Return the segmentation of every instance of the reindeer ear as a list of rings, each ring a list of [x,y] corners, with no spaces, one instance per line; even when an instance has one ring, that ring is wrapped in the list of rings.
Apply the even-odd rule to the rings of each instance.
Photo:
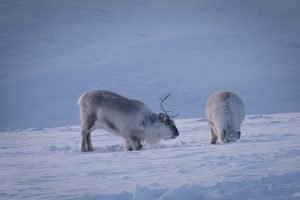
[[[164,113],[160,113],[159,116],[159,118],[163,123],[166,119],[166,115]]]

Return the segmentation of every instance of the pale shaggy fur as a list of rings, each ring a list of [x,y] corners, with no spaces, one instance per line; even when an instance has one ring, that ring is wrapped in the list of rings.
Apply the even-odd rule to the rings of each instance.
[[[206,114],[208,119],[211,132],[211,144],[216,144],[217,140],[224,143],[237,141],[240,137],[241,133],[240,128],[245,116],[245,110],[244,105],[240,97],[233,93],[228,91],[220,91],[215,93],[208,98],[206,109]]]
[[[81,152],[89,151],[93,151],[91,139],[91,132],[97,128],[104,129],[124,138],[127,150],[138,150],[142,148],[142,141],[150,142],[157,141],[161,139],[169,139],[177,137],[179,134],[173,120],[168,115],[163,113],[157,114],[153,113],[144,103],[138,100],[129,99],[113,92],[102,90],[93,90],[86,92],[80,96],[78,103],[80,107],[80,114],[82,130],[81,133]]]

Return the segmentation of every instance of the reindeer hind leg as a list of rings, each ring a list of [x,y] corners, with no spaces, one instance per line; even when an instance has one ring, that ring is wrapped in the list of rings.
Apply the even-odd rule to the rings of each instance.
[[[214,132],[213,128],[210,128],[211,132],[211,144],[216,144],[217,138],[216,134]]]
[[[87,143],[88,151],[93,151],[92,143],[91,138],[91,132],[90,132],[87,137]]]
[[[93,115],[89,115],[84,118],[82,122],[81,140],[81,152],[93,151],[91,139],[91,134],[93,127],[95,123],[95,116]]]

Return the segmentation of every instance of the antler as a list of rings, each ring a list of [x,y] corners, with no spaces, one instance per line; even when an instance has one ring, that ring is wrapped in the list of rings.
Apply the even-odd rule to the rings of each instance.
[[[164,99],[160,98],[161,102],[161,108],[165,113],[166,114],[169,112],[167,111],[163,108],[163,102],[171,95],[169,94],[167,95],[163,98]]]
[[[164,114],[168,115],[168,113],[172,113],[172,111],[168,111],[163,108],[163,105],[164,101],[172,94],[170,94],[166,95],[163,99],[161,98],[160,97],[161,103],[161,109],[166,113]],[[175,116],[170,116],[173,118],[177,117],[179,114],[178,112]]]
[[[180,114],[178,113],[175,115],[170,117],[174,118],[178,116]]]

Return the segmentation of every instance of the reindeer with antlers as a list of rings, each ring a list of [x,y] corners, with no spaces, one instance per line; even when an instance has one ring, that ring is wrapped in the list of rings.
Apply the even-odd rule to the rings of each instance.
[[[163,102],[171,95],[168,95],[161,100],[161,107],[164,113],[155,114],[142,102],[138,100],[129,99],[113,92],[102,90],[93,90],[85,93],[79,98],[78,103],[80,107],[81,129],[81,152],[93,151],[91,139],[91,132],[97,128],[104,129],[124,138],[125,140],[125,148],[129,151],[142,149],[142,143],[147,142],[151,144],[156,143],[162,139],[173,139],[180,135],[171,116],[169,115],[170,111],[166,111],[163,107]]]

